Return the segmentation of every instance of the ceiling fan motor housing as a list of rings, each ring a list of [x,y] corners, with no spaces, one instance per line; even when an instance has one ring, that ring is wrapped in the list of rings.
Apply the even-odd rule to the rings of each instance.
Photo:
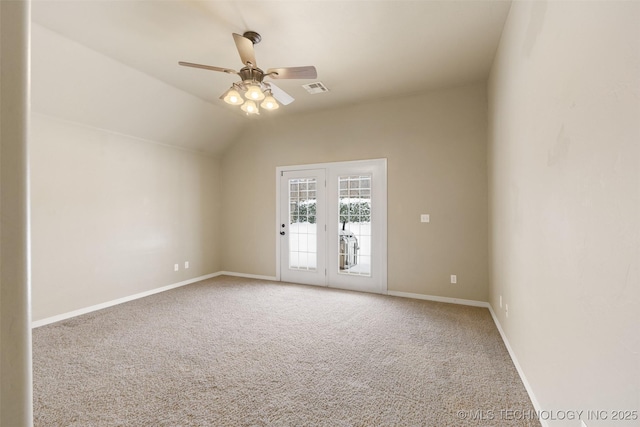
[[[257,68],[244,67],[237,73],[243,81],[248,83],[251,82],[260,83],[263,81],[265,74],[261,69]]]
[[[261,40],[261,36],[259,33],[252,31],[245,31],[247,32],[243,33],[243,37],[244,37],[250,40],[254,45],[259,43]]]

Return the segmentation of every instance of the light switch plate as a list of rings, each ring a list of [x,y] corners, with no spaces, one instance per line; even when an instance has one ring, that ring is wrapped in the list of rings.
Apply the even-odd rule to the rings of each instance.
[[[421,222],[425,223],[429,223],[430,221],[430,215],[428,214],[421,214]]]

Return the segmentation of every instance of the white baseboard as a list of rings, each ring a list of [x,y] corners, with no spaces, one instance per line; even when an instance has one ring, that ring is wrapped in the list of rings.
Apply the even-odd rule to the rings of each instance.
[[[256,279],[272,281],[278,281],[278,279],[274,276],[257,275],[226,271],[225,271],[218,272],[218,275],[224,275],[238,277],[248,278],[252,279]]]
[[[391,296],[396,296],[400,297],[417,299],[448,303],[478,307],[491,308],[488,302],[479,301],[473,300],[461,299],[446,297],[428,295],[411,293],[392,291],[388,291],[387,294]]]
[[[162,287],[139,293],[114,300],[99,304],[80,309],[54,316],[32,322],[32,328],[38,327],[64,320],[84,314],[113,306],[169,290],[187,285],[222,275],[222,272],[217,272],[190,279],[180,282]]]
[[[535,396],[532,388],[526,377],[522,368],[518,361],[514,352],[503,330],[496,314],[490,304],[488,304],[488,308],[510,356],[523,383],[535,410],[540,414],[543,410]],[[539,419],[540,424],[544,427],[549,427],[548,421],[543,419]]]

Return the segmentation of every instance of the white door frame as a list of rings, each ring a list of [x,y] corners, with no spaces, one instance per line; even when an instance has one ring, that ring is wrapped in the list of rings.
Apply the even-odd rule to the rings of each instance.
[[[276,167],[276,212],[274,228],[276,259],[276,280],[281,281],[281,237],[279,233],[281,228],[280,217],[281,213],[280,200],[281,196],[280,181],[283,172],[288,171],[319,169],[342,169],[351,167],[356,168],[360,168],[375,165],[381,167],[383,171],[383,176],[379,183],[380,187],[380,197],[385,206],[377,207],[375,213],[379,216],[381,228],[378,234],[379,242],[378,247],[384,249],[380,251],[379,272],[381,280],[379,288],[373,292],[387,294],[387,211],[386,207],[387,199],[387,158],[382,159],[376,159],[352,161],[320,163],[299,165],[282,166]],[[331,287],[331,282],[327,284]]]

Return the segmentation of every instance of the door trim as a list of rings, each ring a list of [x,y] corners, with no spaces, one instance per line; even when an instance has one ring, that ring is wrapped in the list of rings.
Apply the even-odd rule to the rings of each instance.
[[[280,199],[281,195],[280,186],[280,179],[284,171],[300,171],[314,169],[324,169],[348,167],[356,167],[368,164],[381,164],[383,169],[383,177],[381,189],[386,204],[387,200],[387,158],[379,158],[373,159],[320,163],[296,165],[280,166],[276,167],[275,179],[276,193],[276,211],[274,228],[276,259],[276,268],[275,281],[281,281],[281,241],[279,233],[280,227]],[[381,281],[380,288],[378,293],[384,294],[388,294],[387,275],[387,210],[386,208],[377,213],[381,216],[382,228],[380,235],[380,247],[384,248],[380,257],[380,267]]]

